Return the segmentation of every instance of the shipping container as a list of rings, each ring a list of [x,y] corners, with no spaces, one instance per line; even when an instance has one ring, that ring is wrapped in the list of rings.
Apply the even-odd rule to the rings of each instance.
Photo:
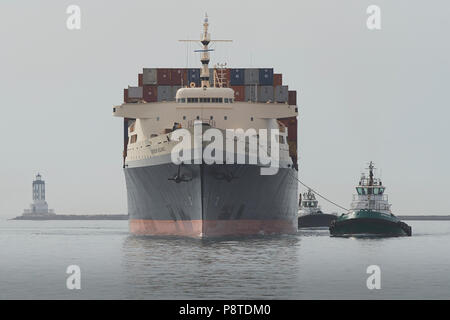
[[[165,68],[158,68],[157,71],[157,84],[160,85],[171,85],[171,81],[170,79],[171,73],[171,69]]]
[[[288,102],[288,86],[276,86],[274,90],[274,98],[275,102],[285,103]]]
[[[180,86],[172,86],[171,89],[171,101],[175,101],[176,99],[176,95],[177,91],[182,87]]]
[[[245,85],[245,69],[230,69],[230,82],[231,86],[238,86]]]
[[[128,101],[128,89],[124,89],[124,93],[123,97],[124,103],[127,103]]]
[[[259,84],[263,86],[272,86],[273,84],[273,68],[262,68],[264,69],[259,69]]]
[[[128,99],[142,99],[143,97],[143,88],[141,87],[128,87]]]
[[[123,154],[123,165],[125,168],[125,162],[127,155],[128,137],[128,118],[124,118],[123,133],[123,147],[124,145]],[[128,90],[126,89],[125,89],[126,91]]]
[[[288,91],[288,104],[291,105],[297,105],[297,92],[293,90],[294,91]]]
[[[158,101],[157,96],[157,86],[155,85],[144,85],[143,88],[143,100],[147,102],[156,102]]]
[[[258,89],[257,90],[257,86],[253,85],[246,85],[245,88],[245,101],[247,101],[256,102]]]
[[[274,87],[278,86],[282,86],[282,74],[274,74],[273,77],[273,85]]]
[[[260,77],[259,74],[259,69],[255,68],[246,68],[244,77],[245,79],[245,85],[252,85],[259,84]]]
[[[141,87],[143,86],[143,74],[139,73],[141,74],[138,74],[138,86]]]
[[[144,68],[143,71],[143,85],[156,85],[157,83],[157,69],[155,68]]]
[[[245,101],[245,86],[231,86],[231,87],[234,91],[234,97],[235,101]]]
[[[297,141],[297,118],[295,117],[291,117],[289,118],[285,118],[280,120],[288,129],[288,141]]]
[[[196,86],[200,86],[200,69],[196,68],[197,69],[188,69],[187,76],[188,74],[188,86],[190,86],[192,82],[195,83]]]
[[[297,124],[297,120],[295,117],[290,123],[288,127],[288,141],[297,141],[297,129],[298,131]]]
[[[176,85],[181,86],[183,82],[184,85],[186,82],[184,79],[185,70],[183,69],[177,68],[175,69],[170,69],[170,84],[172,85]]]
[[[165,101],[170,101],[171,99],[172,94],[172,90],[171,86],[161,85],[159,85],[157,91],[157,100],[158,102]]]
[[[216,69],[212,68],[210,69],[209,70],[209,82],[211,87],[215,86],[214,85],[214,70]]]
[[[185,87],[189,85],[188,78],[188,69],[187,69],[183,68],[185,69],[179,69],[182,70],[182,77],[181,86],[184,87]]]
[[[266,86],[259,86],[258,89],[258,94],[257,98],[258,102],[273,102],[274,100],[274,87],[270,85]]]

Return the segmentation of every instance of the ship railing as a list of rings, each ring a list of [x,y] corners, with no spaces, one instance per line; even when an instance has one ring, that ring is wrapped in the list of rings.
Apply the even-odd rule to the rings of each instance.
[[[381,201],[385,201],[388,202],[388,195],[384,195],[370,195],[371,200]],[[368,195],[364,195],[354,194],[352,200],[355,201],[367,201],[368,199]]]
[[[352,209],[356,210],[367,209],[375,210],[380,211],[389,211],[390,209],[390,205],[387,203],[380,204],[382,203],[369,204],[368,202],[358,202],[356,203],[352,203]]]

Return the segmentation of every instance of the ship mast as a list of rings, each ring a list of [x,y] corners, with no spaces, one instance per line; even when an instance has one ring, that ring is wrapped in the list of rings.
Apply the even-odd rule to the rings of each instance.
[[[212,42],[232,42],[232,40],[211,40],[210,35],[208,32],[209,23],[207,14],[206,12],[203,24],[203,31],[201,35],[200,40],[178,40],[181,42],[200,42],[203,46],[201,50],[195,50],[195,52],[201,52],[201,56],[200,60],[202,65],[200,76],[201,82],[201,87],[205,88],[210,86],[209,77],[209,68],[210,56],[209,52],[215,49],[209,49],[209,44]]]
[[[369,165],[369,186],[373,186],[373,181],[374,183],[373,176],[373,170],[374,168],[372,160]]]
[[[203,33],[201,38],[201,42],[203,46],[203,49],[201,55],[201,59],[202,67],[200,76],[201,82],[201,87],[209,87],[209,67],[208,67],[210,59],[209,51],[210,35],[208,32],[208,26],[209,26],[207,14],[205,12],[205,16],[203,26]]]
[[[374,180],[373,179],[373,172],[374,166],[372,160],[369,165],[369,176],[368,193],[368,201],[369,209],[371,209],[371,196],[373,192],[373,188],[372,188]]]

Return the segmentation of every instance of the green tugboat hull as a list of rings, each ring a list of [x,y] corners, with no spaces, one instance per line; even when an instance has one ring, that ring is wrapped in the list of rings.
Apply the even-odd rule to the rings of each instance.
[[[370,210],[361,210],[341,215],[330,227],[330,234],[333,236],[340,236],[344,237],[355,236],[391,236],[395,237],[400,236],[411,236],[412,232],[411,227],[406,224],[393,215],[386,214]]]

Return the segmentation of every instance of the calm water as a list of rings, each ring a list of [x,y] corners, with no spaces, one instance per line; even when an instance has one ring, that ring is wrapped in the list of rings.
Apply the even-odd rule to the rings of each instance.
[[[207,241],[174,238],[170,239],[140,238],[128,235],[127,221],[58,221],[44,222],[22,221],[0,221],[0,298],[49,299],[111,299],[291,299],[445,299],[450,299],[450,222],[408,222],[412,225],[414,234],[412,238],[370,239],[348,239],[330,238],[327,230],[298,232],[295,236]],[[381,267],[381,290],[368,290],[366,286],[366,267],[374,264]],[[81,269],[81,290],[66,290],[66,268],[70,265],[78,265]]]

